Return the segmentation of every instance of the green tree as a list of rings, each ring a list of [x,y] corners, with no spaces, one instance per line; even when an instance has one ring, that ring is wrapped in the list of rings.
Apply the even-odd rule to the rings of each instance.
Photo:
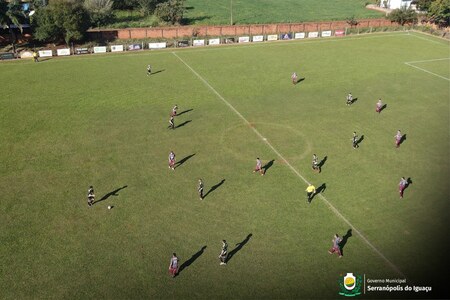
[[[84,0],[84,6],[88,13],[91,21],[92,25],[98,25],[96,26],[104,25],[112,18],[113,14],[113,9],[112,11],[113,4],[113,0]]]
[[[64,41],[68,46],[71,41],[81,40],[83,38],[86,31],[90,26],[89,16],[88,14],[80,2],[64,0],[54,0],[50,2],[48,6],[38,9],[33,19],[35,27],[35,38],[41,41],[46,41],[59,42]]]
[[[412,2],[417,5],[417,8],[421,11],[426,11],[428,10],[430,6],[433,1],[434,0],[417,0]]]
[[[436,24],[440,27],[445,27],[450,25],[450,0],[436,0],[431,3],[431,4],[428,10],[428,14],[427,14],[431,21]]]
[[[136,0],[114,0],[113,3],[113,8],[116,9],[131,10],[138,7],[138,1]]]
[[[403,25],[408,24],[413,24],[417,23],[418,19],[417,13],[413,10],[409,8],[403,7],[402,8],[396,9],[395,9],[388,15],[388,19],[393,22],[396,22],[403,26]]]
[[[158,0],[137,0],[140,12],[144,15],[148,15],[154,12],[156,8],[157,4],[158,4],[164,1]]]
[[[162,20],[163,21],[168,22],[172,24],[180,24],[182,20],[184,12],[186,10],[184,6],[184,0],[170,0],[157,4],[155,12],[156,16]]]
[[[8,28],[11,38],[13,49],[15,49],[16,36],[13,29],[13,25],[17,26],[22,33],[22,29],[23,31],[22,25],[22,21],[24,21],[26,16],[22,9],[22,7],[19,0],[13,0],[8,3],[4,0],[0,0],[0,26],[5,29]]]

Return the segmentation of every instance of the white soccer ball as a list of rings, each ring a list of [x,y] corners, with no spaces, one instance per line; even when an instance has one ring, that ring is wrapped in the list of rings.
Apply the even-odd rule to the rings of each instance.
[[[111,208],[111,206],[108,206],[109,211]]]

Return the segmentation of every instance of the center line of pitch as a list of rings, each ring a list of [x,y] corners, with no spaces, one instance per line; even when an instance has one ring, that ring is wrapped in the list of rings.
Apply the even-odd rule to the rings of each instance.
[[[407,277],[401,272],[399,268],[395,265],[379,250],[346,218],[340,213],[338,209],[333,206],[322,194],[319,194],[319,197],[321,197],[331,210],[337,216],[341,219],[356,232],[365,243],[376,253],[395,271],[400,275],[405,278]],[[171,53],[176,57],[199,79],[220,99],[248,125],[251,125],[249,121],[238,111],[220,94],[199,74],[189,65],[180,57],[174,52]],[[282,156],[278,150],[274,148],[270,142],[255,128],[253,126],[249,126],[253,131],[279,158],[283,160],[290,169],[301,179],[306,183],[309,184],[309,183],[288,161]]]

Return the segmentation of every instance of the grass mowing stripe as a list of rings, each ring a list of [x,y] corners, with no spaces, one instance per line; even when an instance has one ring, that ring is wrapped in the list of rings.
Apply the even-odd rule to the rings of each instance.
[[[425,69],[421,68],[417,66],[415,66],[407,62],[403,63],[411,67],[418,69],[422,71],[438,77],[448,81],[450,81],[450,79],[434,73]]]
[[[306,183],[309,184],[309,182],[287,161],[271,144],[257,129],[253,127],[247,119],[237,110],[220,94],[198,73],[188,64],[180,57],[174,52],[171,53],[175,56],[198,78],[220,99],[234,112],[248,125],[258,137],[268,145],[278,157],[280,157],[295,174]],[[322,194],[318,194],[325,202],[332,211],[356,232],[367,245],[377,254],[395,271],[400,275],[405,278],[407,278],[395,264],[394,264],[379,250],[354,226],[351,222],[340,213],[338,209],[333,206]]]

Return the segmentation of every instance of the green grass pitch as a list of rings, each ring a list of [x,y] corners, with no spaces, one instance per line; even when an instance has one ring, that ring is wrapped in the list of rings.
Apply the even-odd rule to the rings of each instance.
[[[435,279],[441,269],[448,235],[449,187],[449,43],[423,34],[402,32],[351,37],[147,52],[50,59],[37,63],[27,61],[0,63],[0,188],[2,192],[0,204],[0,299],[82,299],[181,298],[186,299],[339,298],[338,276],[350,272],[372,278],[405,278],[417,284],[441,287]],[[343,259],[327,254],[334,233],[344,234],[351,228],[353,234],[346,242]],[[168,266],[172,251],[177,253],[182,262],[192,261],[175,279],[169,277]],[[302,179],[327,188],[308,205],[305,196],[306,183]],[[238,247],[227,266],[218,266],[222,239],[228,240],[230,253]],[[256,157],[273,164],[264,176],[252,173]],[[167,157],[171,149],[185,162],[174,171],[168,170]],[[205,181],[205,192],[224,181],[202,201],[197,198],[197,178]],[[167,129],[169,113],[176,103],[184,113],[175,118],[176,130]],[[319,175],[310,168],[312,153],[327,159]],[[89,184],[95,187],[97,200],[111,195],[88,209],[86,195]],[[403,199],[399,199],[397,184],[403,175],[412,179]],[[365,136],[358,150],[351,149],[352,131]],[[397,150],[393,138],[399,128],[407,138]],[[388,105],[380,115],[374,112],[378,98]],[[358,100],[348,108],[344,102],[349,91]],[[294,87],[289,76],[295,71],[303,80]],[[365,297],[398,297],[402,294],[371,294]],[[151,63],[155,74],[146,77],[146,65]]]

